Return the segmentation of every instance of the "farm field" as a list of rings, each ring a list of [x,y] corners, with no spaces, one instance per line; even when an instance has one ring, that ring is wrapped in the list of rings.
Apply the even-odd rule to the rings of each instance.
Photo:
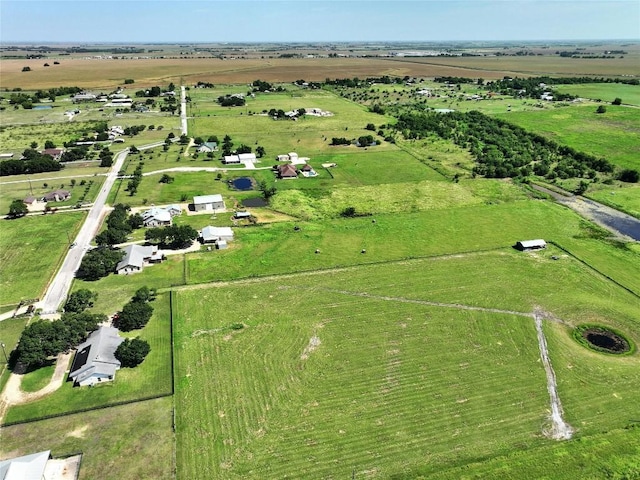
[[[66,253],[85,216],[85,212],[70,212],[51,215],[29,216],[13,220],[1,220],[0,237],[0,262],[2,269],[0,288],[0,305],[16,304],[23,299],[41,298],[51,277]]]
[[[83,452],[80,479],[132,478],[150,480],[168,480],[174,478],[172,418],[172,398],[162,398],[110,408],[87,412],[2,428],[2,441],[0,445],[0,458],[8,458],[51,449],[54,457]],[[125,461],[135,452],[136,457],[145,461]]]
[[[508,250],[361,267],[340,271],[236,283],[177,292],[174,304],[177,313],[176,352],[177,367],[178,479],[196,475],[232,478],[311,478],[345,476],[352,472],[374,478],[423,475],[491,456],[543,446],[551,442],[543,437],[549,402],[532,319],[514,314],[448,308],[427,303],[431,301],[528,313],[536,306],[562,319],[567,325],[544,323],[559,381],[559,391],[568,420],[581,436],[626,426],[635,414],[632,407],[638,375],[637,357],[605,357],[589,352],[571,339],[570,326],[590,319],[622,328],[637,342],[640,301],[568,257],[552,261],[553,250],[539,254],[522,254]],[[550,284],[560,280],[565,285],[581,284],[585,290],[565,288],[560,296]],[[199,424],[199,435],[188,434],[186,425]],[[499,284],[519,285],[506,296]],[[211,369],[222,369],[226,374],[210,378]],[[204,305],[215,304],[218,314],[212,315]],[[612,383],[623,402],[609,394]]]
[[[8,59],[3,61],[3,86],[9,88],[20,87],[26,90],[48,88],[52,85],[67,85],[73,78],[73,84],[88,89],[112,89],[123,84],[125,78],[134,78],[136,88],[171,82],[178,84],[183,80],[187,84],[194,84],[198,81],[211,81],[222,84],[248,83],[259,77],[266,81],[290,82],[302,78],[311,81],[320,81],[328,78],[361,77],[385,75],[410,76],[431,76],[446,75],[475,76],[477,71],[475,67],[467,68],[463,66],[431,65],[415,62],[392,62],[382,59],[346,58],[282,59],[238,59],[220,60],[216,58],[188,59],[170,58],[164,59],[93,60],[71,58],[62,60],[56,68],[43,68],[41,60]],[[484,78],[500,78],[515,72],[508,70],[483,73]],[[33,70],[27,75],[21,71],[24,66],[29,66]]]
[[[65,382],[61,388],[44,398],[34,402],[10,407],[4,419],[5,423],[21,422],[55,414],[70,413],[88,408],[105,406],[119,402],[130,401],[164,395],[170,395],[172,390],[171,369],[171,339],[168,295],[160,295],[152,304],[154,310],[152,318],[143,329],[125,333],[121,332],[121,336],[131,338],[138,337],[149,342],[151,350],[143,363],[134,369],[124,368],[118,371],[115,382],[90,388],[73,388],[72,382]],[[101,312],[112,314],[124,304],[116,305],[110,300],[110,310]],[[26,376],[39,377],[35,371]],[[135,290],[130,290],[129,297]]]
[[[607,104],[611,103],[616,98],[621,98],[624,105],[629,105],[640,106],[640,86],[614,83],[597,83],[593,84],[557,85],[553,88],[562,93],[567,93],[594,100],[601,100]]]
[[[568,145],[579,151],[603,157],[615,165],[622,168],[638,168],[638,158],[640,158],[640,143],[636,140],[640,132],[640,117],[636,109],[623,106],[607,106],[607,112],[600,115],[595,113],[596,107],[591,105],[558,108],[552,111],[534,112],[511,112],[503,114],[497,116],[531,131],[537,132],[561,144]]]

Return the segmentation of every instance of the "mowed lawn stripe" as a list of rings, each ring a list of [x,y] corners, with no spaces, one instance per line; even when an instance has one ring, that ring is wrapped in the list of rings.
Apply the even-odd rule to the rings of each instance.
[[[217,468],[223,468],[222,476],[236,477],[240,478],[245,475],[265,475],[286,478],[286,471],[298,473],[294,460],[296,448],[300,448],[300,443],[313,442],[324,445],[328,442],[336,446],[329,449],[335,454],[346,455],[354,459],[363,457],[364,452],[375,450],[381,441],[375,438],[372,445],[368,439],[352,439],[348,434],[345,441],[335,440],[335,436],[346,435],[339,433],[339,424],[351,425],[355,419],[351,418],[349,402],[345,400],[343,391],[347,389],[349,397],[361,402],[369,402],[370,396],[374,396],[379,418],[396,418],[403,423],[398,429],[391,428],[382,436],[402,440],[403,445],[406,439],[415,436],[413,424],[425,424],[427,429],[432,428],[439,430],[446,426],[449,409],[437,402],[434,408],[435,414],[445,416],[437,419],[434,427],[428,427],[430,420],[420,420],[430,414],[429,410],[416,409],[416,404],[420,404],[421,393],[425,393],[425,389],[415,388],[404,392],[397,398],[393,392],[385,394],[379,391],[389,382],[398,382],[400,390],[406,390],[405,383],[416,382],[419,374],[407,367],[409,371],[403,372],[402,360],[397,364],[389,350],[394,348],[394,344],[403,342],[383,330],[382,334],[385,338],[382,349],[376,342],[370,343],[364,340],[372,336],[376,339],[375,322],[389,322],[384,318],[380,319],[379,309],[387,310],[385,302],[370,300],[354,299],[350,302],[340,302],[339,308],[333,308],[328,311],[318,306],[305,309],[304,316],[312,322],[324,319],[324,326],[311,325],[310,329],[322,339],[326,337],[329,329],[335,329],[334,338],[336,342],[334,354],[338,350],[343,361],[329,364],[331,368],[321,368],[317,360],[322,353],[328,340],[323,340],[318,348],[300,368],[300,373],[295,377],[291,378],[292,365],[300,362],[299,356],[309,340],[300,336],[297,342],[285,342],[283,354],[288,359],[278,365],[287,365],[290,379],[288,383],[281,378],[270,385],[272,389],[271,399],[279,393],[293,390],[295,394],[293,400],[276,402],[270,407],[266,424],[259,425],[246,420],[257,417],[246,410],[247,404],[242,400],[232,398],[226,393],[219,392],[218,400],[233,402],[230,406],[236,410],[236,430],[246,439],[238,438],[234,440],[235,445],[223,450],[229,453],[217,462],[225,467],[210,466],[212,473]],[[247,382],[247,391],[243,393],[243,397],[252,394],[259,395],[259,390],[252,387],[253,377],[260,377],[272,368],[267,358],[271,358],[270,354],[279,344],[271,342],[266,353],[259,354],[244,350],[240,352],[228,351],[226,355],[232,355],[241,359],[240,363],[245,364],[243,375],[230,382],[235,389],[237,381]],[[327,390],[320,390],[325,399],[313,394],[308,400],[312,404],[318,401],[319,407],[304,407],[314,419],[320,417],[334,426],[327,430],[313,433],[311,440],[305,439],[309,434],[304,426],[282,424],[280,419],[295,418],[301,415],[296,406],[293,412],[289,411],[289,405],[295,405],[299,395],[308,397],[310,389],[319,383],[325,386]],[[271,456],[276,454],[271,447],[267,450],[265,462],[267,470],[251,473],[257,465],[261,464],[259,458],[260,446],[265,438],[277,439],[277,457],[283,460],[275,464]],[[537,373],[541,394],[533,425],[537,428],[543,420],[546,395],[544,388],[544,374],[540,369]],[[494,393],[488,399],[479,401],[481,410],[494,405],[501,397],[501,393]],[[221,356],[213,362],[221,361],[225,378],[229,378],[230,371],[227,367],[233,368],[234,360],[229,361]],[[359,412],[356,425],[371,423],[367,408]],[[301,465],[303,474],[313,478],[317,474],[328,474],[310,467]],[[535,363],[537,352],[532,323],[528,328],[533,347],[531,361]],[[233,342],[243,335],[248,335],[258,331],[249,327],[231,339],[222,342]],[[340,314],[343,309],[357,309],[358,313],[345,320]],[[253,350],[263,345],[262,335],[258,338],[252,338]],[[265,332],[272,341],[272,335],[280,336],[282,327]],[[410,357],[421,354],[422,341],[419,346],[411,349]],[[460,408],[470,408],[466,403],[456,404],[457,398],[446,399]],[[367,373],[372,369],[377,372],[373,378],[379,378],[373,385]],[[444,381],[438,388],[447,391],[451,382]],[[328,375],[332,378],[329,386],[321,381]],[[287,453],[287,445],[294,445],[292,453]],[[355,335],[340,335],[346,329]],[[400,308],[408,313],[413,310],[405,306]],[[327,303],[336,304],[333,300],[329,294]],[[317,426],[309,426],[311,432],[317,431]],[[495,381],[504,382],[504,377],[496,377]],[[345,409],[345,403],[347,410],[346,415],[339,412]],[[445,318],[457,317],[449,313]],[[214,410],[209,414],[213,416],[218,412]],[[226,428],[221,426],[220,431],[226,432]],[[395,449],[389,458],[396,456]],[[285,312],[286,317],[290,317],[291,312]],[[254,434],[264,428],[264,433]],[[470,417],[477,416],[472,410]],[[283,477],[277,468],[282,468]],[[461,382],[459,378],[454,378],[455,382]],[[442,376],[443,371],[435,370]],[[511,371],[506,371],[505,376],[509,375]],[[470,377],[481,378],[476,374]],[[519,410],[518,418],[522,417]],[[215,348],[222,346],[218,343]],[[466,311],[464,316],[470,315]],[[392,369],[390,374],[388,368]]]

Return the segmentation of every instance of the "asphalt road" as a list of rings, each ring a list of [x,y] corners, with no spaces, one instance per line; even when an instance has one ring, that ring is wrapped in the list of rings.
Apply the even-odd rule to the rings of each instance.
[[[185,86],[181,86],[181,128],[182,134],[187,135],[187,119],[186,96],[186,91]]]
[[[75,246],[71,247],[60,269],[50,284],[43,300],[36,306],[42,309],[42,315],[55,314],[67,296],[76,271],[80,265],[81,261],[100,225],[103,214],[106,213],[105,204],[109,193],[128,154],[128,149],[117,154],[115,161],[91,209],[75,240]]]

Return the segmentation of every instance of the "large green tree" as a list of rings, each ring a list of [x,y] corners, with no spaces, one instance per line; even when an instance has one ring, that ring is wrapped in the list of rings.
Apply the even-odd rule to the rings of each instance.
[[[88,289],[80,289],[70,294],[64,306],[65,312],[73,312],[78,313],[82,312],[86,309],[92,307],[96,299],[98,294]]]
[[[28,209],[26,204],[22,200],[16,199],[10,205],[8,214],[10,218],[16,218],[24,216],[28,213]]]
[[[121,362],[121,366],[127,368],[134,368],[142,362],[150,351],[150,346],[147,341],[136,338],[132,339],[125,339],[118,347],[115,353],[115,357]]]
[[[117,326],[121,331],[130,331],[144,327],[150,319],[153,312],[153,307],[146,302],[133,300],[123,306],[122,311],[118,313]]]

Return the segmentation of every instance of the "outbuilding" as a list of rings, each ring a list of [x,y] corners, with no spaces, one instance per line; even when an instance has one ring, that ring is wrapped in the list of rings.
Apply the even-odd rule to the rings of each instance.
[[[238,155],[229,155],[223,157],[222,162],[225,164],[239,164],[241,163],[240,159]]]
[[[213,195],[195,196],[193,201],[194,207],[195,212],[209,211],[214,212],[220,210],[225,210],[225,205],[221,194],[215,194]]]
[[[516,243],[515,248],[522,251],[526,251],[537,250],[546,248],[546,242],[542,239],[534,239],[536,240],[531,240],[519,241]]]
[[[218,249],[223,249],[227,247],[227,242],[233,240],[233,230],[229,227],[221,227],[207,226],[202,229],[201,234],[201,239],[203,244],[208,244],[215,243]]]

